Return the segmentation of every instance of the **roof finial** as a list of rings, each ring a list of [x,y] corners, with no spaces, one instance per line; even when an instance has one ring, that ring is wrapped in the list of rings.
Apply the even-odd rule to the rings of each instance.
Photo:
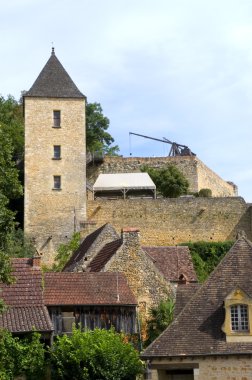
[[[54,55],[55,54],[54,49],[54,43],[52,41],[52,55]]]

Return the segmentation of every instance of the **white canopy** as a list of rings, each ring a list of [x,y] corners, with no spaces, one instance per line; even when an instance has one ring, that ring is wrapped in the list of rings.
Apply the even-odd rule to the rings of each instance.
[[[93,191],[105,191],[109,190],[136,189],[134,190],[146,189],[155,190],[156,188],[155,184],[147,173],[118,173],[114,174],[100,174],[97,179],[93,186]]]

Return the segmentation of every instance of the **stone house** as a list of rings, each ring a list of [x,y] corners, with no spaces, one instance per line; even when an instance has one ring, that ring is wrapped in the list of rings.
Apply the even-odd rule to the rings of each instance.
[[[188,247],[183,246],[173,247],[142,247],[140,243],[139,230],[135,228],[123,228],[120,238],[110,224],[107,224],[86,237],[78,249],[72,256],[65,266],[64,271],[106,272],[121,272],[126,276],[128,284],[136,298],[141,314],[144,320],[147,318],[148,310],[151,306],[156,306],[162,299],[166,299],[169,296],[174,297],[177,285],[184,277],[188,283],[196,283],[197,279],[192,262]]]
[[[113,325],[117,332],[137,333],[136,308],[136,300],[127,283],[125,276],[121,273],[68,273],[64,272],[60,273],[49,272],[43,274],[40,265],[40,256],[32,259],[24,258],[17,258],[12,260],[13,275],[16,281],[11,285],[1,284],[1,297],[8,308],[0,316],[0,328],[7,329],[15,335],[22,336],[34,330],[40,332],[44,340],[49,344],[54,335],[65,333],[71,333],[73,325],[91,329],[96,327],[109,329]]]
[[[169,380],[173,379],[180,380],[229,380],[247,380],[252,378],[252,285],[251,277],[252,269],[252,243],[244,237],[240,237],[216,268],[205,283],[200,286],[189,284],[180,285],[177,294],[177,314],[173,322],[142,354],[142,358],[148,361],[149,372],[152,376],[152,380]]]

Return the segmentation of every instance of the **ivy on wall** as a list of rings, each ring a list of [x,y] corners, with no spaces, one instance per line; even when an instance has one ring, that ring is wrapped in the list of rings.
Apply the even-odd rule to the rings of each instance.
[[[232,246],[234,242],[233,241],[215,242],[210,242],[200,241],[192,243],[192,242],[180,244],[188,246],[191,254],[194,266],[199,282],[204,282],[210,274],[229,250]]]

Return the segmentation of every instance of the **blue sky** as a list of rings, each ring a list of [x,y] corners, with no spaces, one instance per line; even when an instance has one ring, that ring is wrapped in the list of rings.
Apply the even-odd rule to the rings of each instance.
[[[0,21],[1,72],[0,93],[4,96],[10,94],[18,99],[22,90],[28,90],[49,58],[53,41],[57,56],[81,91],[87,96],[89,102],[100,101],[105,115],[110,119],[110,131],[124,156],[160,156],[168,154],[168,145],[137,137],[129,138],[129,131],[159,138],[164,137],[190,147],[205,164],[226,180],[232,181],[238,185],[239,193],[248,202],[252,202],[252,61],[252,0],[154,0],[12,0],[1,4]]]

